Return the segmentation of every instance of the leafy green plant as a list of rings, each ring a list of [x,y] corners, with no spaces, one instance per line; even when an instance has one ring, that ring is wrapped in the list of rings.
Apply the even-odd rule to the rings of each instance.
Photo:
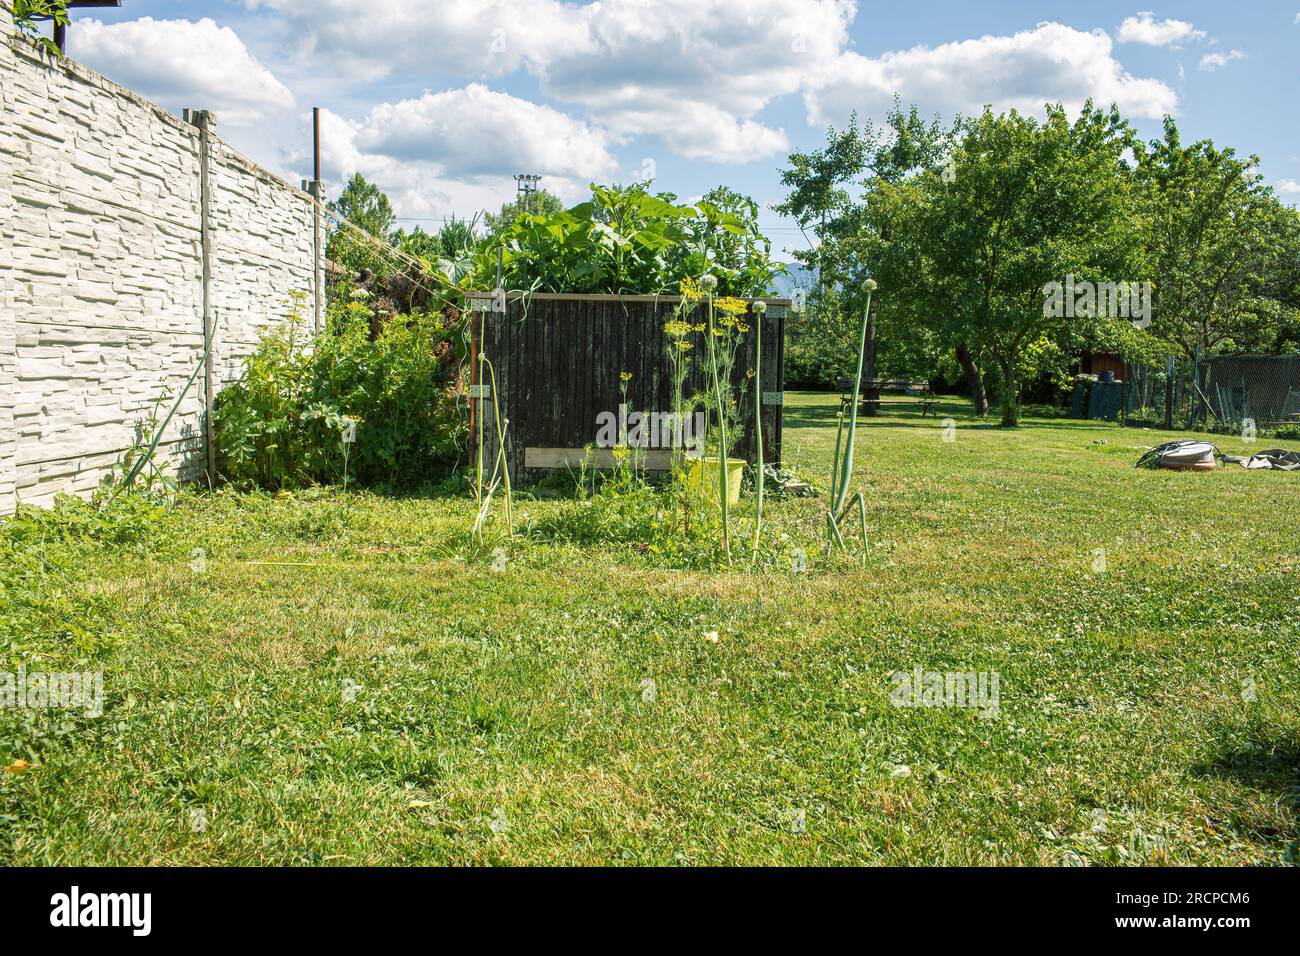
[[[164,385],[146,416],[137,422],[131,443],[101,483],[101,489],[113,496],[121,492],[138,492],[149,498],[173,496],[178,489],[177,481],[168,473],[169,463],[160,458],[157,449],[165,423],[162,408],[172,397],[172,390]]]
[[[719,510],[715,507],[699,509],[694,519],[685,525],[674,517],[673,510],[677,495],[672,483],[667,486],[648,479],[643,472],[624,467],[589,476],[594,490],[583,493],[573,500],[558,502],[553,510],[529,525],[525,533],[531,540],[541,543],[627,548],[655,564],[681,568],[712,568],[718,565],[717,541],[721,531]]]
[[[361,485],[407,486],[443,477],[459,453],[465,430],[455,406],[456,375],[449,339],[457,330],[438,314],[400,316],[385,324],[374,342],[363,324],[342,319],[342,313],[364,307],[351,300],[335,306],[326,330],[311,339],[304,334],[301,296],[292,299],[287,321],[268,330],[246,362],[240,379],[218,396],[216,415],[221,474],[229,481],[274,489],[340,480],[346,463],[350,475]],[[341,440],[350,424],[355,426],[355,443]]]
[[[783,267],[771,259],[770,246],[757,227],[757,204],[734,192],[719,187],[693,206],[678,204],[673,193],[651,193],[646,182],[625,187],[592,185],[592,199],[560,212],[519,215],[480,249],[477,260],[480,277],[494,276],[499,252],[506,287],[569,293],[623,293],[656,294],[673,292],[682,279],[711,269],[719,281],[718,291],[724,295],[762,295]]]
[[[62,52],[52,40],[39,34],[37,23],[41,21],[50,21],[58,25],[68,25],[67,0],[12,0],[14,24],[19,34],[25,36],[41,47],[43,51],[53,57],[62,57]]]

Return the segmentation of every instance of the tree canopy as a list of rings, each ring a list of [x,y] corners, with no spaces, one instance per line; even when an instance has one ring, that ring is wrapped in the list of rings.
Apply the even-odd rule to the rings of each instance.
[[[821,270],[823,299],[848,299],[865,274],[882,282],[883,360],[901,372],[927,359],[933,371],[955,353],[978,397],[990,372],[1002,398],[1004,423],[1014,424],[1020,382],[1045,372],[1061,373],[1084,348],[1109,348],[1148,362],[1177,351],[1190,355],[1246,348],[1279,350],[1296,347],[1300,222],[1294,209],[1281,204],[1253,171],[1256,162],[1205,141],[1183,146],[1174,119],[1166,118],[1163,138],[1144,145],[1115,108],[1099,109],[1088,103],[1073,120],[1060,105],[1047,107],[1042,121],[1013,112],[957,119],[947,129],[894,106],[883,128],[851,122],[848,130],[828,130],[825,149],[792,153],[782,176],[789,195],[777,208],[814,232],[817,245],[798,256]],[[1144,290],[1152,321],[1138,323],[1097,305],[1101,284]],[[1049,289],[1077,280],[1090,297],[1086,309],[1051,309]]]
[[[488,236],[493,238],[512,224],[523,214],[530,213],[541,215],[550,215],[562,211],[565,207],[563,201],[553,193],[545,189],[541,189],[531,194],[526,203],[522,196],[502,205],[498,213],[486,213],[484,219]]]

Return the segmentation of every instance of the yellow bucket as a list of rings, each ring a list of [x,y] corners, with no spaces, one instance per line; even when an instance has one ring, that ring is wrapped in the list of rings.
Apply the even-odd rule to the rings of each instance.
[[[711,494],[718,494],[719,476],[719,457],[702,457],[689,460],[687,470],[687,483],[690,488],[697,491],[705,486]],[[735,506],[739,503],[742,479],[746,462],[741,459],[728,458],[727,479],[728,503]]]

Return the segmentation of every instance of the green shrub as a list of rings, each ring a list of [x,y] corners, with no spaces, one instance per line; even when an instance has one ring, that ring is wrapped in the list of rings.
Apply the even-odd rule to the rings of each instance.
[[[366,305],[351,301],[334,307],[326,331],[308,337],[296,307],[287,322],[268,330],[247,362],[240,380],[219,394],[215,411],[221,476],[234,483],[274,488],[331,483],[347,478],[362,484],[398,487],[443,478],[462,451],[464,427],[453,395],[458,372],[449,324],[438,314],[398,316],[385,324],[376,341],[369,341]],[[356,422],[355,443],[346,447],[344,438],[349,422]]]

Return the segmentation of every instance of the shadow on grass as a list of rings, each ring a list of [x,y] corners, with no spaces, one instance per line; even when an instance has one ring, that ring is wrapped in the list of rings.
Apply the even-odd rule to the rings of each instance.
[[[1017,430],[1004,428],[996,416],[981,420],[974,419],[966,409],[961,409],[957,415],[946,414],[941,403],[938,416],[895,412],[882,416],[858,416],[857,424],[859,429],[867,430],[879,428],[914,428],[921,425],[941,427],[945,418],[953,417],[961,430],[1006,431],[1013,433]],[[831,405],[786,407],[783,423],[784,429],[817,428],[835,428],[839,408]],[[1095,420],[1069,419],[1023,419],[1019,430],[1048,428],[1065,430],[1086,431],[1113,424]]]
[[[1288,799],[1293,806],[1300,809],[1300,742],[1293,738],[1284,737],[1276,740],[1250,741],[1238,747],[1226,748],[1206,761],[1192,767],[1193,773],[1205,777],[1231,778],[1256,789],[1273,791]]]

